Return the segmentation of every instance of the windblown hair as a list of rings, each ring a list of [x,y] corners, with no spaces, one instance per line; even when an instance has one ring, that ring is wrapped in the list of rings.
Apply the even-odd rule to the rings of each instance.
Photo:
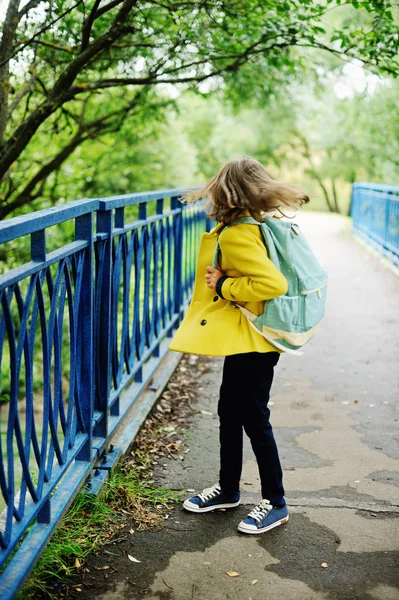
[[[282,208],[297,209],[303,204],[309,202],[309,198],[304,191],[294,186],[276,181],[262,164],[252,157],[245,156],[236,160],[231,161],[222,167],[216,175],[209,180],[201,190],[190,193],[186,200],[190,203],[205,198],[208,217],[214,219],[219,223],[229,224],[240,216],[247,210],[256,221],[263,222],[266,213],[277,212],[281,215],[291,218],[283,212]]]

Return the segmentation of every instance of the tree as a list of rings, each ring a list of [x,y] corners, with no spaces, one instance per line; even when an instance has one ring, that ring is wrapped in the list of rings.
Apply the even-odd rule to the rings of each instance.
[[[279,77],[280,72],[294,73],[298,66],[298,58],[291,50],[295,48],[313,48],[347,58],[356,57],[371,68],[396,75],[399,71],[398,52],[398,31],[390,2],[378,0],[353,0],[340,7],[341,0],[322,0],[316,3],[309,0],[65,0],[30,0],[20,8],[20,0],[9,0],[3,25],[0,47],[0,219],[40,197],[49,178],[85,142],[119,131],[127,119],[144,112],[152,105],[166,106],[167,102],[166,84],[197,86],[209,79],[213,87],[228,85],[236,78],[248,90]],[[362,13],[362,27],[351,22],[340,30],[323,27],[323,17],[336,6],[341,9]],[[36,162],[30,160],[29,149],[34,142],[43,152]],[[160,97],[155,88],[164,89]]]
[[[370,181],[397,184],[399,171],[399,121],[397,109],[398,83],[388,78],[380,81],[374,91],[364,90],[344,98],[338,98],[332,89],[327,89],[318,96],[308,97],[291,108],[298,114],[290,138],[290,144],[297,154],[302,156],[305,162],[305,172],[319,185],[329,210],[335,212],[342,212],[337,186],[344,182],[347,188],[355,181]]]

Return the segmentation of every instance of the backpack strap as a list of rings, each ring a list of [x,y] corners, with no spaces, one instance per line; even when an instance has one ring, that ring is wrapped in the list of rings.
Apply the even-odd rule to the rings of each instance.
[[[231,226],[242,224],[249,224],[260,225],[262,224],[249,216],[245,216],[237,219],[230,224],[232,225],[225,225],[218,234],[220,235],[226,229]],[[212,267],[216,269],[218,268],[220,252],[219,236],[217,241],[213,260]]]
[[[212,263],[212,267],[216,269],[218,268],[219,262],[220,250],[219,237],[222,231],[228,227],[227,225],[223,227],[219,233],[219,235],[216,242],[216,246],[214,255]]]
[[[261,223],[253,218],[249,216],[243,216],[245,217],[241,217],[232,222],[232,225],[243,224],[249,224],[260,225]]]

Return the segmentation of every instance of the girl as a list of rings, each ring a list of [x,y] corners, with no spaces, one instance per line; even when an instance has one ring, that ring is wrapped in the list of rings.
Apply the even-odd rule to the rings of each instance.
[[[187,313],[170,345],[170,349],[181,352],[225,357],[218,409],[220,424],[220,465],[219,482],[185,501],[183,505],[186,510],[198,513],[239,506],[240,498],[239,486],[242,468],[243,429],[249,437],[258,465],[261,483],[262,500],[237,527],[239,531],[251,534],[263,533],[288,521],[279,456],[269,418],[270,412],[267,406],[273,378],[273,370],[280,357],[280,352],[252,327],[235,304],[240,304],[258,316],[264,311],[264,301],[287,293],[287,280],[268,257],[259,226],[252,224],[239,224],[226,228],[241,216],[250,216],[260,223],[264,216],[284,215],[283,207],[295,209],[310,200],[305,194],[292,186],[275,181],[263,165],[251,157],[244,157],[227,163],[198,193],[193,194],[189,201],[207,197],[208,216],[215,219],[218,225],[209,232],[202,235],[198,259],[193,296]],[[222,257],[218,270],[211,266],[218,239]]]

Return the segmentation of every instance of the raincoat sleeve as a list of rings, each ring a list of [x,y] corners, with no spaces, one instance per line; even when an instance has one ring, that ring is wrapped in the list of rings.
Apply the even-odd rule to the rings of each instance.
[[[265,247],[251,229],[255,226],[242,224],[225,229],[220,236],[219,241],[221,253],[232,268],[226,273],[227,277],[220,287],[221,297],[227,300],[241,302],[253,302],[271,299],[286,294],[288,289],[288,283],[284,276],[269,258]],[[239,273],[239,276],[229,276],[229,272]]]

